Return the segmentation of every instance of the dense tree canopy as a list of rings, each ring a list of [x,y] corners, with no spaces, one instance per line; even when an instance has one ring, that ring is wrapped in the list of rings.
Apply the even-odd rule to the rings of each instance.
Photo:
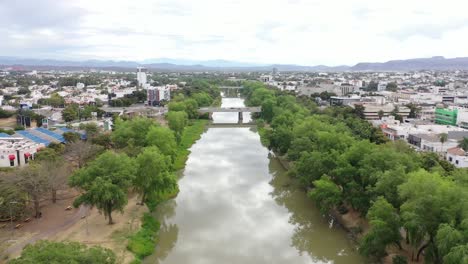
[[[406,230],[404,238],[413,247],[413,257],[418,260],[425,251],[425,261],[437,263],[461,263],[466,256],[466,244],[468,240],[468,171],[456,168],[433,153],[416,153],[403,142],[388,142],[380,130],[364,120],[361,109],[346,107],[329,107],[319,111],[312,98],[293,98],[286,92],[270,89],[258,82],[246,82],[242,91],[248,105],[262,106],[262,112],[255,116],[270,124],[258,126],[263,142],[280,155],[284,155],[292,164],[291,174],[296,177],[305,188],[311,188],[309,194],[323,212],[336,208],[350,207],[367,216],[371,227],[360,243],[360,252],[365,255],[380,258],[386,254],[386,247],[393,244],[399,246],[401,238],[400,229]],[[370,83],[369,88],[373,90],[377,83]],[[463,140],[460,145],[465,145]]]
[[[87,166],[75,172],[70,179],[70,186],[78,187],[86,191],[80,197],[75,200],[75,207],[84,204],[94,206],[105,215],[110,224],[114,223],[113,222],[111,213],[116,210],[122,211],[127,202],[127,190],[132,184],[135,177],[136,169],[135,162],[125,154],[118,154],[108,151],[102,154]]]
[[[137,168],[133,186],[134,185],[141,195],[141,203],[143,204],[146,200],[147,196],[154,192],[165,192],[174,189],[176,185],[176,177],[171,172],[172,162],[171,157],[162,154],[157,147],[146,147],[136,158]]]

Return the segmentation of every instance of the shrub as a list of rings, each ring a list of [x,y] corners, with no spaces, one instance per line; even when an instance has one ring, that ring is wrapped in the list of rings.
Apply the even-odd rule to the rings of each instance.
[[[145,213],[142,219],[142,228],[136,233],[130,237],[128,242],[127,249],[135,254],[138,259],[141,259],[152,254],[154,252],[156,241],[156,236],[158,232],[160,227],[160,223],[149,214]]]

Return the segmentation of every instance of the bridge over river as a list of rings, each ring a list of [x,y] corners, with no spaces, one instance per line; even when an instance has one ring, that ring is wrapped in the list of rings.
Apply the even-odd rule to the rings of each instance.
[[[209,113],[211,119],[211,114],[213,113],[220,112],[224,113],[229,112],[237,112],[238,114],[238,123],[241,124],[243,120],[243,113],[246,112],[254,113],[261,112],[261,107],[206,107],[204,108],[199,108],[198,111],[201,114]]]

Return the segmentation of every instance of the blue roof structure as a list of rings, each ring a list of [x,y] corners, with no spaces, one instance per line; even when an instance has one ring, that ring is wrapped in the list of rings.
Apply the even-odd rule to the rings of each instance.
[[[12,137],[8,134],[4,133],[0,133],[0,137]]]
[[[25,130],[18,130],[20,131],[16,131],[16,133],[35,142],[37,143],[41,143],[45,145],[46,146],[48,146],[51,142],[47,140],[41,138]]]
[[[65,142],[65,140],[63,136],[61,134],[55,133],[54,132],[44,128],[39,127],[39,128],[34,129],[39,132],[47,135],[63,143]]]

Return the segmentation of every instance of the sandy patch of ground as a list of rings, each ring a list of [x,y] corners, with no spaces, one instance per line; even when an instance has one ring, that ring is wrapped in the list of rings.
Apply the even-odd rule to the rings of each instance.
[[[13,225],[21,224],[22,226],[18,229],[12,229],[10,222],[4,223],[6,226],[0,229],[0,245],[1,259],[3,260],[7,258],[18,257],[23,247],[38,240],[45,239],[57,232],[70,226],[73,222],[78,220],[80,212],[85,211],[85,208],[66,210],[65,209],[72,204],[77,194],[78,193],[72,190],[68,190],[62,193],[58,193],[58,199],[55,204],[48,200],[41,201],[41,207],[42,217],[37,219],[31,216],[29,222],[26,222],[22,219],[14,222]]]
[[[113,250],[121,263],[130,263],[134,258],[133,254],[126,250],[127,240],[128,236],[139,230],[141,225],[141,217],[143,213],[148,211],[146,206],[137,205],[138,200],[136,195],[133,195],[129,200],[128,204],[125,208],[123,214],[117,212],[113,213],[113,219],[116,224],[109,225],[103,215],[101,214],[95,209],[90,210],[88,216],[81,219],[69,228],[58,233],[49,239],[51,240],[60,241],[75,241],[90,245],[99,245]]]
[[[41,205],[42,218],[36,219],[33,216],[29,222],[20,221],[14,222],[14,225],[21,223],[22,227],[18,229],[11,229],[9,223],[4,227],[0,229],[0,263],[4,263],[8,259],[15,258],[19,256],[23,248],[28,244],[33,243],[39,240],[72,241],[80,242],[89,245],[99,245],[113,250],[121,263],[130,263],[134,258],[133,254],[126,250],[128,236],[139,230],[141,225],[141,218],[144,213],[148,211],[146,206],[137,205],[138,199],[137,195],[130,195],[128,203],[124,210],[124,213],[114,212],[113,217],[115,224],[108,226],[106,218],[95,209],[90,209],[83,206],[77,209],[64,210],[72,204],[78,192],[70,190],[60,195],[61,199],[54,204],[49,201],[44,201]]]
[[[4,128],[13,129],[16,125],[16,116],[11,116],[13,117],[5,118],[1,118],[0,121],[0,128]]]

